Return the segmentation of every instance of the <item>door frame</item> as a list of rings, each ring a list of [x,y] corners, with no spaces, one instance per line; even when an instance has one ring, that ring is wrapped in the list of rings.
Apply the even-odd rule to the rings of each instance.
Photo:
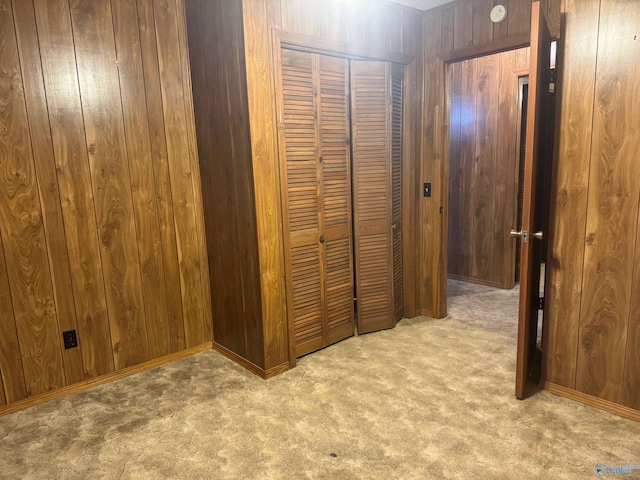
[[[449,64],[464,60],[495,54],[530,46],[530,34],[496,42],[492,45],[466,48],[455,51],[448,55],[440,56],[435,59],[438,63],[443,84],[440,94],[445,96],[440,98],[441,103],[444,107],[441,119],[436,118],[436,122],[440,121],[443,126],[435,137],[443,147],[442,157],[443,163],[438,179],[441,183],[441,220],[440,229],[441,233],[440,254],[442,260],[440,269],[437,273],[435,280],[437,292],[435,296],[434,314],[441,318],[447,315],[448,248],[449,192],[450,168],[450,89],[447,74],[447,68]],[[530,68],[526,71],[513,71],[517,77],[528,76],[530,72]],[[552,42],[558,40],[552,34],[551,38]],[[545,342],[542,341],[543,355]]]
[[[275,90],[270,93],[276,103],[274,125],[280,125],[279,113],[281,109],[279,98],[278,87],[281,74],[281,53],[283,48],[294,50],[355,60],[384,61],[404,66],[403,93],[403,111],[402,200],[404,312],[410,318],[419,313],[417,307],[416,288],[419,284],[420,266],[417,253],[419,216],[421,212],[419,203],[420,159],[419,151],[415,147],[416,141],[421,134],[416,128],[417,120],[409,112],[415,105],[419,87],[418,78],[418,62],[415,56],[343,43],[327,41],[310,36],[290,33],[274,28],[272,32],[272,51],[271,82]],[[285,293],[283,309],[289,356],[289,365],[291,369],[296,366],[294,327],[289,311],[288,294]],[[282,199],[281,170],[282,165],[280,139],[276,134],[276,168],[278,199]],[[286,214],[283,203],[279,200],[278,222],[283,226]],[[285,274],[283,280],[284,292],[287,292],[287,279]],[[287,240],[284,236],[281,248],[285,248]]]

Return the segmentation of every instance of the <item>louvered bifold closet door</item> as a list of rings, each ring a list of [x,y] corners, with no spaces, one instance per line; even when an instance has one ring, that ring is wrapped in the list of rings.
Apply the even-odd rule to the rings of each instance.
[[[319,87],[320,161],[322,177],[322,219],[325,238],[324,251],[326,310],[328,344],[344,339],[354,334],[352,237],[351,233],[352,221],[350,159],[349,84],[348,63],[346,59],[319,55]]]
[[[351,219],[348,134],[348,63],[344,60],[283,49],[281,53],[281,89],[279,137],[284,214],[286,274],[289,326],[294,338],[296,358],[354,334],[353,291],[350,223]]]
[[[393,249],[393,285],[394,307],[394,322],[397,323],[403,316],[404,309],[403,280],[403,229],[402,206],[402,160],[403,152],[402,148],[403,138],[402,132],[403,128],[403,112],[402,108],[403,102],[403,67],[393,64],[392,69],[392,196],[392,219]]]
[[[358,312],[358,333],[365,333],[394,327],[394,316],[392,212],[392,118],[391,83],[391,64],[384,62],[351,61],[352,142],[353,156],[354,230],[356,265],[356,285]]]

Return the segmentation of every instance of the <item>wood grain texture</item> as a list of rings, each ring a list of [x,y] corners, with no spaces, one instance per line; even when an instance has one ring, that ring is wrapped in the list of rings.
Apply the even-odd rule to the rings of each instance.
[[[237,79],[245,77],[244,50],[242,32],[242,8],[237,2],[214,1],[187,3],[187,15],[194,97],[200,99],[194,104],[201,174],[203,179],[202,191],[208,244],[215,342],[260,368],[264,368],[264,358],[259,275],[259,266],[251,152],[246,85]]]
[[[43,70],[59,187],[61,192],[63,217],[74,292],[84,292],[74,297],[78,322],[78,334],[82,349],[85,378],[91,378],[111,372],[114,368],[113,357],[107,311],[101,259],[99,249],[93,196],[78,83],[74,47],[68,3],[62,0],[53,2],[37,0],[34,1]]]
[[[354,223],[356,293],[358,304],[358,333],[365,333],[394,327],[393,281],[392,194],[392,84],[390,64],[383,62],[367,62],[351,61],[351,87]]]
[[[111,12],[109,5],[93,3],[81,0],[70,0],[70,7],[74,38],[84,125],[90,165],[100,248],[116,370],[149,360],[149,353],[137,242],[137,237],[131,192],[131,184],[125,140],[123,118]]]
[[[177,248],[177,244],[166,138],[164,127],[164,109],[162,99],[157,44],[157,36],[152,2],[144,0],[137,0],[138,20],[145,87],[147,110],[154,178],[156,188],[159,228],[161,237],[165,282],[165,286],[171,286],[175,288],[166,288],[166,296],[171,352],[175,352],[185,348],[185,334],[181,288],[177,288],[180,284],[180,269]]]
[[[0,131],[4,132],[0,139],[0,233],[3,239],[4,252],[11,293],[15,323],[19,341],[27,394],[34,395],[62,387],[66,381],[60,346],[59,331],[43,223],[25,102],[21,71],[11,3],[7,0],[0,1],[0,31],[5,33],[0,39],[0,62],[3,72],[0,82]]]
[[[2,61],[0,116],[6,134],[0,142],[6,153],[0,156],[5,187],[0,188],[1,206],[0,308],[2,312],[0,351],[0,372],[3,402],[11,409],[28,396],[43,398],[74,384],[98,380],[112,372],[185,350],[185,340],[180,269],[193,272],[193,292],[199,297],[192,316],[192,341],[201,344],[211,330],[206,297],[208,275],[199,265],[205,262],[198,211],[200,180],[194,169],[196,158],[182,2],[161,5],[174,8],[168,15],[157,15],[152,2],[127,0],[96,2],[86,0],[22,1],[3,0],[0,37]],[[182,240],[197,261],[178,257],[173,210],[177,202],[193,214],[193,228],[184,229]],[[163,45],[175,62],[158,62],[157,16],[176,25]],[[177,171],[185,166],[189,197],[186,203],[171,191],[170,159]],[[167,155],[165,115],[183,125],[182,143]],[[63,351],[60,333],[76,329],[79,347]],[[167,83],[166,67],[174,70],[176,81]]]
[[[156,35],[167,148],[167,156],[169,165],[171,192],[174,205],[174,216],[180,272],[185,338],[185,343],[187,348],[202,344],[205,336],[202,282],[200,271],[203,267],[201,263],[197,208],[195,204],[193,178],[193,164],[190,159],[189,139],[187,123],[192,115],[186,112],[184,100],[184,81],[178,27],[179,12],[174,0],[153,0],[156,31],[162,33]]]
[[[266,12],[266,5],[260,0],[243,1],[243,23],[245,35],[245,50],[252,153],[253,157],[254,183],[260,266],[260,275],[265,346],[266,369],[276,366],[290,359],[288,354],[287,327],[285,312],[285,295],[283,290],[284,266],[282,247],[282,223],[280,201],[280,188],[278,175],[274,101],[274,97],[270,67],[270,42]]]
[[[14,19],[21,62],[24,91],[30,129],[36,174],[40,196],[54,295],[58,317],[59,328],[61,332],[78,328],[68,254],[66,243],[61,201],[54,156],[40,56],[34,9],[32,1],[13,1]],[[77,348],[63,351],[63,356],[66,380],[69,385],[84,380],[82,346]]]
[[[566,5],[566,26],[560,41],[558,96],[557,117],[559,121],[557,136],[550,218],[548,262],[546,266],[547,284],[546,290],[547,306],[545,313],[543,370],[543,377],[549,382],[569,388],[575,388],[577,354],[585,244],[585,238],[595,85],[595,79],[598,37],[593,33],[598,31],[600,0],[583,1],[567,0]]]
[[[637,47],[637,32],[634,27],[640,17],[640,8],[634,4],[634,8],[620,9],[617,2],[602,0],[599,36],[607,41],[599,41],[590,172],[580,328],[578,350],[576,390],[617,403],[622,403],[624,367],[632,291],[633,263],[638,217],[638,203],[640,196],[640,181],[636,156],[640,146],[640,132],[636,120],[639,109],[638,100],[640,93],[640,53]]]
[[[203,312],[202,321],[204,329],[204,341],[211,341],[213,337],[213,328],[211,291],[208,267],[208,255],[204,222],[204,215],[203,202],[196,135],[193,102],[192,85],[190,71],[190,63],[187,34],[185,0],[177,0],[176,4],[178,33],[178,46],[181,58],[183,103],[186,114],[187,140],[190,167],[192,173],[191,178],[194,197],[194,204],[196,219],[196,227],[197,253],[199,257],[199,267],[202,298],[202,306]]]
[[[27,391],[23,371],[18,338],[12,301],[5,254],[0,233],[0,315],[1,320],[0,325],[0,380],[5,403],[12,403],[27,398]]]
[[[156,358],[171,353],[161,238],[158,222],[157,198],[154,178],[145,91],[137,8],[135,1],[129,0],[112,0],[113,22],[124,123],[124,127],[131,184],[143,296],[145,309],[150,358]]]
[[[517,199],[517,157],[516,152],[518,85],[518,77],[513,73],[517,51],[509,51],[487,57],[454,63],[449,66],[449,101],[450,109],[449,162],[450,166],[449,191],[448,273],[460,278],[507,288],[513,288],[515,265],[515,243],[509,238],[509,230],[515,226]]]
[[[526,141],[525,147],[522,219],[522,230],[530,232],[544,231],[544,197],[543,192],[546,176],[544,170],[548,167],[549,138],[548,133],[552,125],[552,116],[549,87],[551,35],[543,12],[539,3],[534,3],[532,7],[530,69],[527,106]],[[522,399],[528,395],[535,379],[532,375],[538,327],[539,308],[536,301],[539,297],[541,264],[544,260],[542,256],[542,243],[533,239],[528,242],[521,241],[522,251],[520,277],[520,296],[519,303],[515,393],[517,398]]]
[[[633,409],[640,411],[640,207],[639,210],[638,223],[635,246],[634,269],[632,283],[632,295],[631,299],[629,323],[627,336],[625,366],[624,369],[622,404]]]

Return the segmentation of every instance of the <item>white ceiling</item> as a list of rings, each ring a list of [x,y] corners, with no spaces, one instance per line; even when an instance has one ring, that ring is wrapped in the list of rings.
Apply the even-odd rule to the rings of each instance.
[[[451,3],[456,0],[391,0],[397,3],[409,6],[415,8],[423,10],[431,9],[432,8],[449,3]]]

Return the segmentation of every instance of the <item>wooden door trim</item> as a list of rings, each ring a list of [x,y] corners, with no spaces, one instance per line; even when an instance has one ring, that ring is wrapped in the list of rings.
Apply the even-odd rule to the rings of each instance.
[[[274,35],[276,39],[276,46],[282,48],[345,58],[352,60],[368,60],[385,61],[403,65],[407,65],[413,61],[414,56],[402,54],[397,52],[358,46],[347,43],[327,41],[311,36],[300,34],[295,34],[277,29],[273,29]]]

